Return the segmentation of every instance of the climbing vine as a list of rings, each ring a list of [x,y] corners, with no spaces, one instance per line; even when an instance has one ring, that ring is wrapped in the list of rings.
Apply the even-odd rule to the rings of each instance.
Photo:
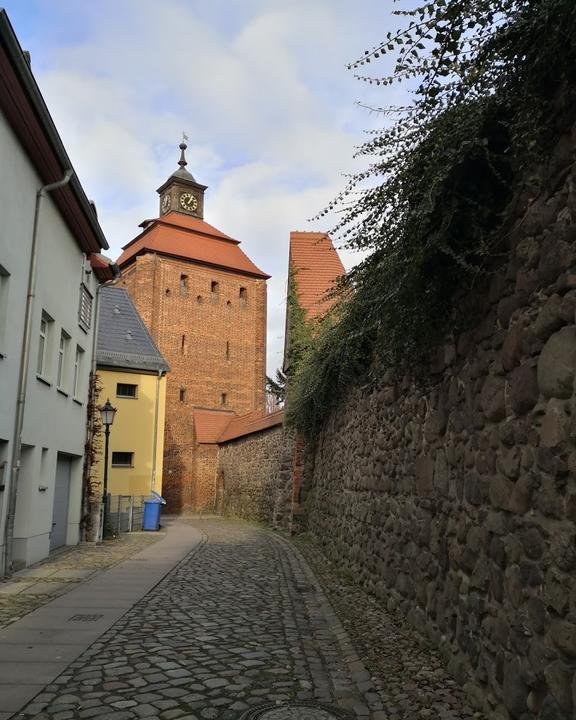
[[[337,312],[338,322],[327,326],[316,336],[290,387],[289,418],[303,434],[315,435],[322,426],[328,414],[354,384],[375,380],[385,366],[418,373],[436,342],[470,315],[466,302],[468,288],[484,279],[505,257],[501,228],[511,201],[529,202],[540,190],[538,168],[564,119],[573,115],[576,66],[576,6],[572,0],[430,0],[411,10],[397,9],[398,31],[388,33],[383,41],[348,66],[359,80],[386,88],[396,84],[405,88],[406,103],[373,109],[382,114],[383,129],[370,133],[356,154],[367,162],[364,170],[349,178],[344,190],[317,217],[337,210],[341,219],[332,231],[346,247],[370,250],[369,256],[350,273]],[[385,57],[393,58],[392,74],[366,73]]]

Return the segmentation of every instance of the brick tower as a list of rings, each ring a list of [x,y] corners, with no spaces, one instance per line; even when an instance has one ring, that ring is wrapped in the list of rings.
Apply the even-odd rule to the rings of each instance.
[[[200,444],[194,420],[201,416],[204,430],[206,423],[218,426],[234,413],[238,415],[265,408],[266,280],[269,276],[256,267],[239,247],[239,243],[204,221],[204,194],[207,186],[199,184],[186,169],[186,143],[182,142],[179,167],[157,191],[160,197],[160,217],[142,222],[142,232],[124,247],[118,262],[122,270],[123,281],[157,346],[171,368],[167,383],[163,490],[169,512],[213,508],[218,448]]]

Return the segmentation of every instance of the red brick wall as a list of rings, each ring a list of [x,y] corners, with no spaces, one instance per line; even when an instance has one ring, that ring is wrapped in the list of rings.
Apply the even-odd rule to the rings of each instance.
[[[266,281],[230,271],[213,269],[190,262],[151,254],[139,256],[133,264],[123,271],[124,283],[150,332],[171,369],[167,377],[167,394],[163,491],[168,502],[167,510],[172,512],[211,507],[213,503],[214,481],[207,474],[216,472],[216,462],[199,464],[194,460],[199,450],[194,441],[193,408],[198,407],[232,410],[240,414],[264,407],[266,328]],[[247,302],[240,301],[240,287],[247,289]],[[212,295],[211,282],[218,282],[218,293]],[[185,288],[181,286],[181,275],[186,275]],[[222,404],[222,394],[226,394],[226,405]],[[181,389],[185,394],[181,401]]]

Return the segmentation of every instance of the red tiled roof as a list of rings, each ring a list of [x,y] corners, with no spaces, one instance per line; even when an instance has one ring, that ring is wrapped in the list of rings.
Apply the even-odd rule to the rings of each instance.
[[[196,435],[196,441],[201,444],[215,444],[222,433],[235,417],[234,413],[230,411],[226,411],[203,409],[196,408],[193,410],[194,424]]]
[[[192,260],[202,264],[230,269],[249,275],[266,279],[270,277],[256,266],[239,247],[239,241],[233,239],[202,220],[174,212],[171,212],[161,218],[151,221],[140,234],[123,248],[123,252],[117,262],[120,267],[124,267],[134,260],[137,255],[147,252],[152,252]]]
[[[334,288],[336,279],[346,273],[339,256],[327,234],[319,232],[292,231],[290,235],[290,245],[289,264],[290,272],[295,275],[298,303],[310,319],[324,316],[335,302],[333,298],[327,298],[326,294]]]
[[[103,255],[98,253],[90,253],[89,260],[91,267],[100,283],[102,283],[114,279],[119,270],[113,262]]]
[[[242,416],[233,418],[230,423],[226,426],[218,440],[219,444],[244,436],[282,424],[284,416],[284,410],[282,409],[269,414],[264,414],[262,410],[257,410]]]

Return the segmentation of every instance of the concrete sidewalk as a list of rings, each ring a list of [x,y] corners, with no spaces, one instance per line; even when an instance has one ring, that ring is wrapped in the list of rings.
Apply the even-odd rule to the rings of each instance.
[[[167,532],[165,537],[136,555],[91,579],[34,611],[0,631],[0,720],[6,720],[22,708],[47,685],[143,597],[179,562],[202,540],[200,531],[183,522],[172,520],[167,523]]]

